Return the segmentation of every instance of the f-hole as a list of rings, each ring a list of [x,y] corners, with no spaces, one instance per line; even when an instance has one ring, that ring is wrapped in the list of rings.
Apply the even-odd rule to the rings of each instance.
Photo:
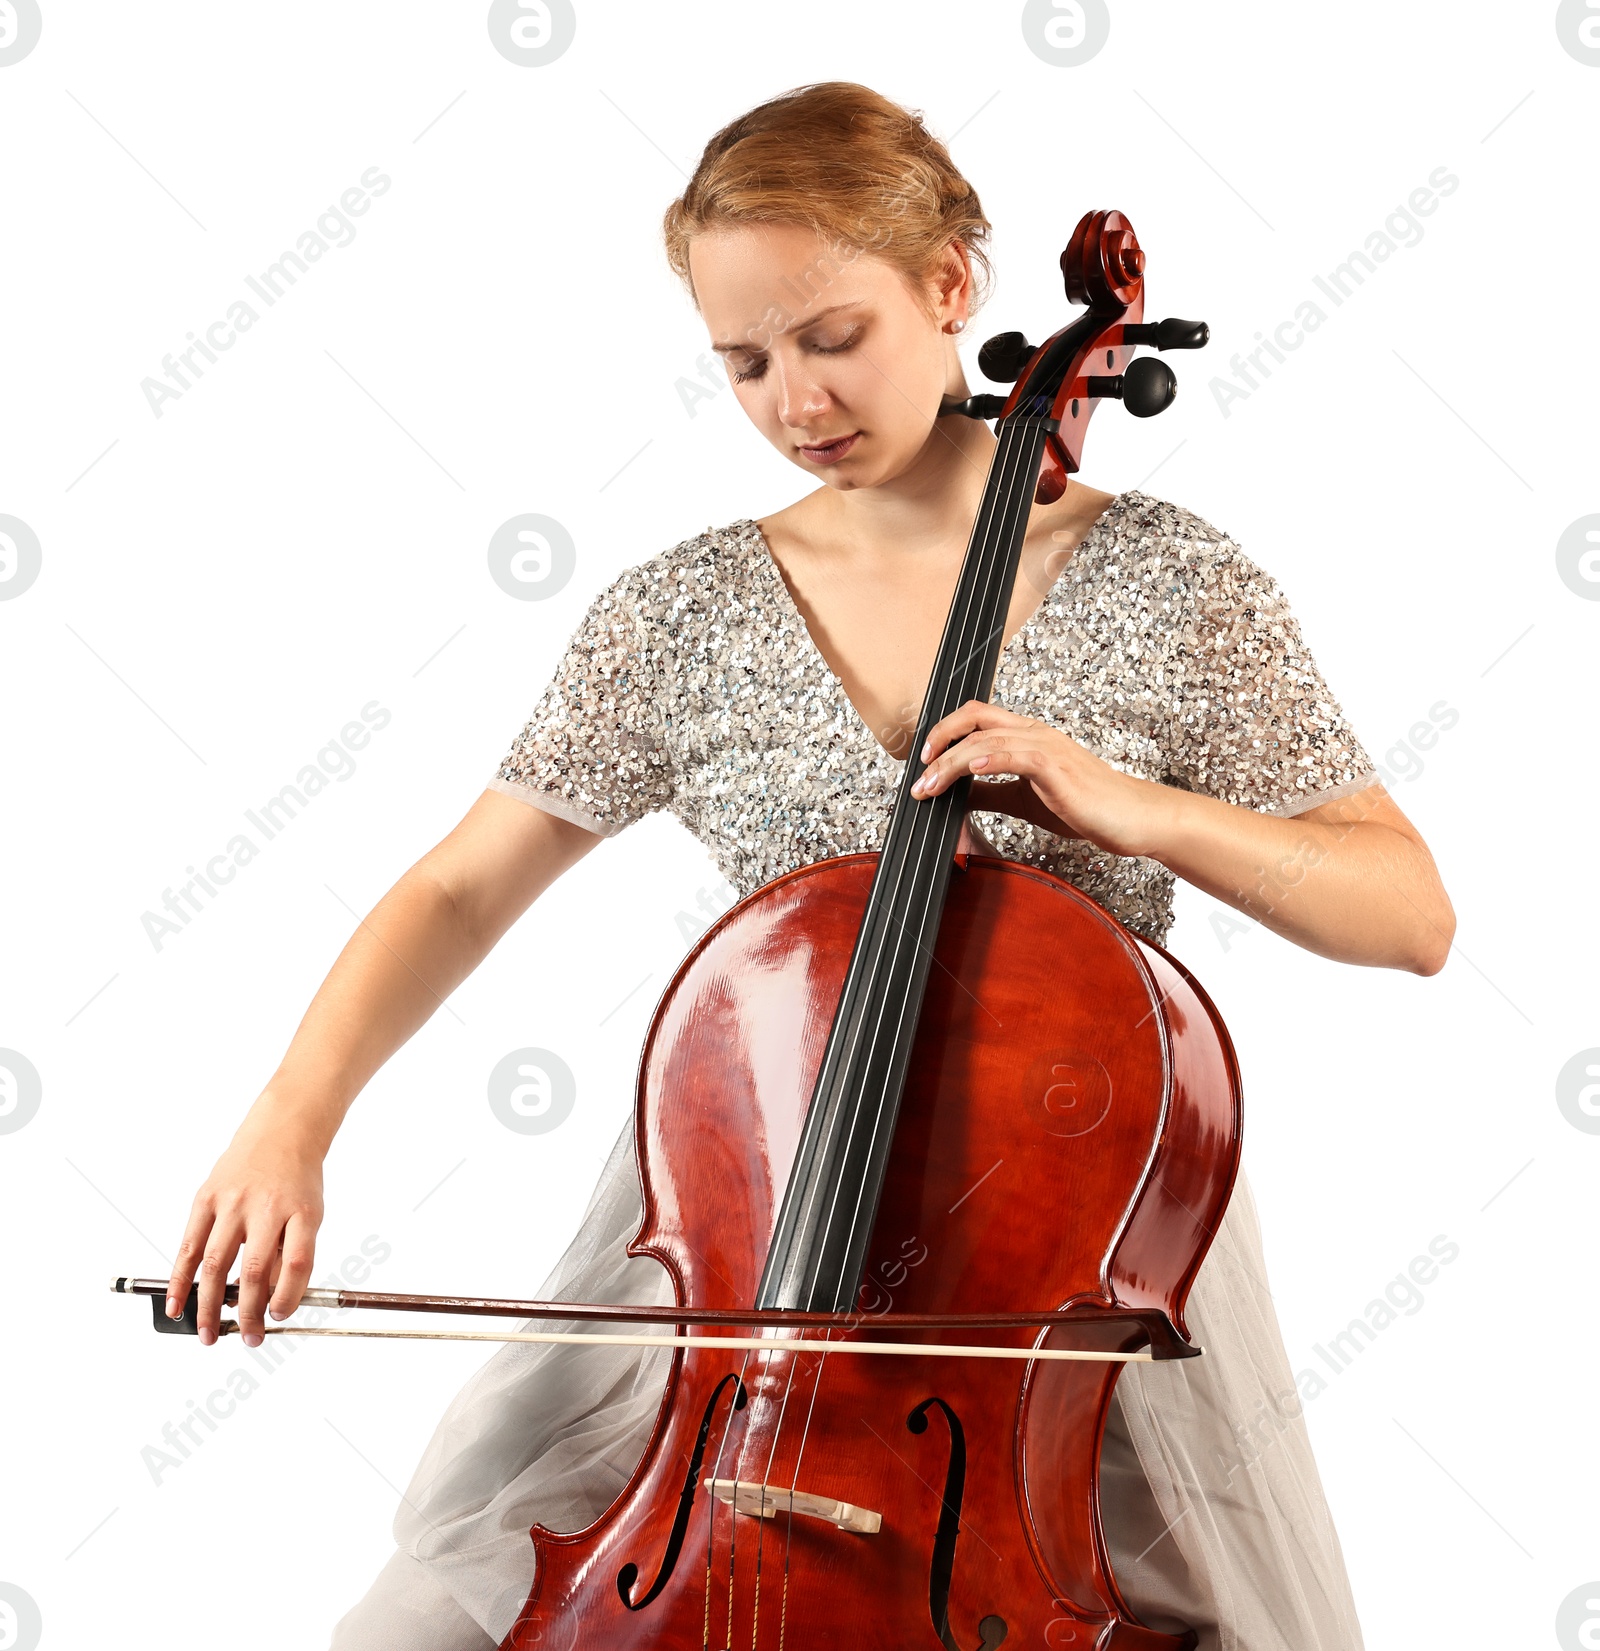
[[[746,1387],[738,1374],[730,1372],[718,1384],[707,1403],[679,1499],[677,1511],[658,1574],[648,1591],[636,1603],[630,1596],[639,1574],[637,1566],[631,1562],[624,1565],[617,1575],[617,1587],[623,1603],[629,1610],[642,1610],[657,1597],[670,1578],[681,1550],[691,1513],[714,1415],[723,1393],[730,1383],[734,1384],[733,1409],[742,1410],[747,1404]]]
[[[966,1450],[963,1426],[953,1409],[942,1399],[934,1397],[924,1400],[907,1418],[908,1430],[919,1435],[927,1431],[929,1407],[936,1406],[944,1414],[950,1435],[950,1451],[940,1516],[930,1561],[929,1605],[933,1628],[947,1651],[964,1651],[951,1633],[949,1622],[949,1597],[963,1499],[966,1467]],[[989,1614],[980,1620],[981,1651],[994,1651],[1007,1636],[1008,1626],[999,1615]]]

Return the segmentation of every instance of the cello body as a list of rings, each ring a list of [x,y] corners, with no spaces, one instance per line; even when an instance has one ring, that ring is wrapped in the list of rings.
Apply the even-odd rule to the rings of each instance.
[[[581,1533],[535,1530],[537,1582],[506,1646],[829,1647],[857,1644],[959,1648],[1048,1645],[1082,1651],[1174,1651],[1194,1641],[1141,1626],[1117,1590],[1101,1529],[1097,1480],[1100,1441],[1120,1364],[788,1352],[686,1350],[676,1353],[653,1435],[632,1480],[603,1516]],[[876,1339],[874,1315],[1072,1308],[1082,1319],[1011,1333],[1012,1343],[1124,1350],[1164,1339],[1167,1357],[1190,1353],[1182,1305],[1229,1198],[1237,1165],[1240,1119],[1238,1066],[1222,1020],[1186,970],[1063,880],[1026,865],[975,854],[955,860],[855,1315],[829,1339]],[[679,1305],[738,1308],[753,1301],[879,857],[870,853],[821,862],[781,876],[733,908],[699,941],[661,998],[640,1062],[635,1126],[645,1214],[631,1253],[653,1255],[671,1273]],[[935,1331],[900,1332],[901,1342],[935,1342]]]

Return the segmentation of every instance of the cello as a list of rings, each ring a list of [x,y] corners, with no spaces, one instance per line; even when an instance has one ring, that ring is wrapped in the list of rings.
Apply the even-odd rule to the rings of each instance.
[[[1195,1357],[1183,1305],[1232,1192],[1241,1135],[1239,1070],[1225,1025],[1194,976],[1066,881],[1026,864],[957,850],[974,783],[970,775],[926,801],[910,793],[922,767],[912,754],[879,851],[816,862],[781,875],[727,911],[693,947],[660,999],[641,1056],[634,1118],[644,1217],[629,1253],[656,1257],[673,1280],[674,1306],[630,1308],[308,1290],[307,1303],[676,1325],[675,1334],[627,1338],[676,1348],[652,1435],[628,1486],[590,1527],[568,1534],[535,1527],[536,1579],[505,1647],[785,1647],[871,1643],[989,1651],[1005,1642],[1100,1651],[1184,1651],[1196,1641],[1139,1623],[1113,1577],[1099,1510],[1098,1453],[1122,1363]],[[1086,311],[1036,348],[1015,332],[990,339],[979,356],[984,375],[1013,389],[946,405],[942,414],[996,419],[997,444],[919,719],[913,754],[936,722],[991,690],[1030,505],[1061,497],[1098,403],[1115,398],[1143,418],[1171,405],[1176,380],[1163,361],[1133,352],[1202,347],[1203,322],[1144,322],[1144,252],[1120,212],[1084,216],[1060,259],[1067,297]],[[193,1328],[195,1293],[181,1321],[164,1321],[164,1281],[118,1279],[116,1288],[152,1296],[157,1329]],[[498,1339],[583,1341],[594,1335],[525,1331]]]

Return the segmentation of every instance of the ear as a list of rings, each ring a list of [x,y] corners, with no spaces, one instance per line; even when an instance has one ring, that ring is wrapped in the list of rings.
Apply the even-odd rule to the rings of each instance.
[[[953,238],[945,247],[927,282],[927,288],[930,310],[936,323],[942,328],[950,321],[968,319],[974,292],[974,283],[968,250],[962,242]]]

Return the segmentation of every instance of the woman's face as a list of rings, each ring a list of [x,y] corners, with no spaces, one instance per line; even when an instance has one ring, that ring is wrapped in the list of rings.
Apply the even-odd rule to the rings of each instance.
[[[859,248],[832,246],[808,226],[775,225],[721,226],[694,236],[688,253],[695,290],[715,350],[725,362],[736,394],[747,415],[779,452],[818,480],[840,490],[881,485],[906,471],[926,444],[942,400],[961,381],[959,360],[945,324],[965,316],[970,282],[964,262],[952,255],[947,285],[929,283],[928,311],[896,268]]]

